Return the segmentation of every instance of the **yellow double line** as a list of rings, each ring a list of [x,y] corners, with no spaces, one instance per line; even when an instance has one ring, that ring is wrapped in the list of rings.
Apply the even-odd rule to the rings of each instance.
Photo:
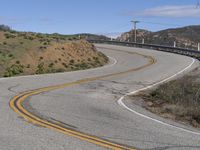
[[[127,71],[111,74],[96,77],[88,78],[87,78],[73,82],[59,85],[46,87],[30,91],[24,92],[18,95],[17,95],[11,99],[9,104],[12,109],[19,115],[29,122],[48,128],[52,129],[67,135],[95,144],[106,148],[113,149],[120,149],[133,150],[133,148],[120,144],[116,143],[90,135],[71,129],[63,126],[57,123],[41,118],[40,117],[36,115],[31,113],[23,107],[22,103],[29,97],[45,92],[64,88],[72,86],[86,83],[100,79],[106,78],[107,77],[111,77],[121,75],[127,73],[133,72],[147,67],[155,63],[156,61],[153,57],[133,52],[123,51],[124,52],[131,54],[136,54],[144,57],[149,59],[149,62],[145,65],[137,68],[131,69]],[[121,50],[117,50],[115,51],[119,51]],[[113,50],[115,49],[110,49]]]

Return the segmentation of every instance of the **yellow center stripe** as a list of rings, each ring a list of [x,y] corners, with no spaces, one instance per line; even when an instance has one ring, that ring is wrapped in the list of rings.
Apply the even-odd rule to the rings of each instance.
[[[78,138],[85,141],[107,148],[112,149],[120,149],[133,150],[133,148],[120,144],[119,144],[103,139],[93,136],[74,130],[62,126],[57,123],[43,119],[31,113],[25,109],[22,105],[23,101],[27,99],[28,97],[39,94],[43,92],[51,91],[53,90],[60,89],[89,82],[108,77],[111,77],[121,75],[127,73],[133,72],[147,67],[155,63],[156,61],[153,57],[141,54],[134,52],[122,51],[127,53],[136,55],[136,54],[144,57],[148,59],[149,61],[148,63],[140,67],[132,69],[122,72],[100,76],[89,78],[82,79],[74,82],[59,85],[46,87],[29,91],[24,92],[18,95],[17,95],[10,100],[10,106],[17,114],[21,116],[29,122],[48,128],[52,129],[67,135]],[[117,51],[121,51],[119,50],[114,50]],[[115,49],[110,49],[113,50]]]

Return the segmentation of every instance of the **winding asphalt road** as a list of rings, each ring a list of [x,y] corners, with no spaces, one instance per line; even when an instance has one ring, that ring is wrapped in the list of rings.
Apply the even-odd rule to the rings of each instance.
[[[100,68],[74,72],[45,75],[10,78],[8,79],[0,79],[0,150],[33,150],[48,149],[53,150],[78,149],[104,149],[108,148],[117,149],[153,149],[157,150],[170,149],[200,149],[200,131],[196,129],[161,118],[147,111],[135,104],[124,95],[162,82],[173,78],[184,74],[199,66],[199,62],[189,57],[173,54],[150,50],[109,45],[97,44],[98,49],[110,57],[110,64]]]

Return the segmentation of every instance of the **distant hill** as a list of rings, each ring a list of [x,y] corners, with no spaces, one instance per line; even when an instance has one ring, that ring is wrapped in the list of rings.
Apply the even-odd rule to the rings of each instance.
[[[111,39],[103,35],[99,35],[86,33],[81,33],[83,34],[78,34],[83,38],[95,40],[108,40]],[[76,35],[78,35],[77,33]]]
[[[4,25],[0,25],[0,31],[11,31],[11,28],[8,26]]]
[[[145,41],[145,43],[154,44],[158,44],[162,45],[173,46],[175,40],[177,44],[177,47],[189,48],[193,49],[197,49],[198,45],[198,42],[200,42],[200,24],[198,27],[198,25],[196,26],[190,26],[179,28],[170,29],[162,30],[157,32],[153,32],[139,29],[137,32],[137,42],[142,42],[142,39],[146,40]],[[116,38],[119,40],[126,41],[133,41],[134,33],[135,32],[131,31],[129,32],[123,33],[120,37]]]

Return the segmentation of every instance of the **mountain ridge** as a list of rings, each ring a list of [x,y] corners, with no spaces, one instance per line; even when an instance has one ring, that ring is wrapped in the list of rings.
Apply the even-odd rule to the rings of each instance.
[[[170,46],[174,46],[174,41],[176,42],[176,46],[178,47],[194,49],[198,49],[198,44],[200,41],[200,25],[192,25],[188,26],[179,28],[172,28],[154,32],[142,29],[138,29],[137,32],[137,42],[142,43],[142,42],[144,38],[144,42],[150,44],[154,44]],[[121,36],[117,38],[117,40],[124,41],[133,41],[134,37],[134,32],[132,29],[131,31],[123,33]]]

